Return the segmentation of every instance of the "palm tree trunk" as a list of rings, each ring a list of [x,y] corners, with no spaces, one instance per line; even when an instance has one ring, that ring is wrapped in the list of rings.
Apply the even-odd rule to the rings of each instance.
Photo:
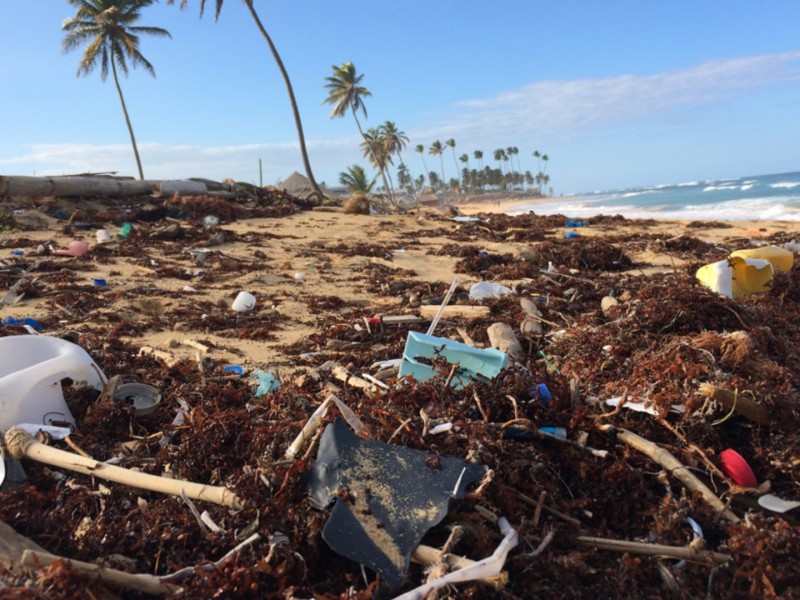
[[[144,180],[144,175],[132,126],[130,121],[123,94],[119,83],[113,55],[112,55],[110,60],[115,84],[118,92],[125,119],[130,136],[138,169],[140,180]]]
[[[307,177],[312,188],[318,199],[322,202],[323,194],[314,177],[309,160],[300,116],[296,100],[288,73],[277,50],[253,6],[253,0],[244,0],[259,30],[269,46],[274,59],[283,77],[292,108],[300,146],[302,158]]]
[[[375,162],[378,166],[387,195],[389,199],[390,203],[394,204],[394,200],[392,196],[391,191],[383,167],[377,159],[372,143],[365,135],[358,119],[355,109],[353,108],[352,112],[362,139],[366,141]],[[253,0],[246,0],[249,2]]]

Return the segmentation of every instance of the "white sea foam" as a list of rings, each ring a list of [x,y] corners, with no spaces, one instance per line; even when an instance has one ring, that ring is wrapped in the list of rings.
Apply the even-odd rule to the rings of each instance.
[[[800,186],[800,182],[777,182],[779,183],[770,184],[770,187],[774,189],[792,189],[796,187]]]
[[[752,189],[753,185],[752,183],[747,183],[745,184],[740,187],[741,191],[746,191]]]

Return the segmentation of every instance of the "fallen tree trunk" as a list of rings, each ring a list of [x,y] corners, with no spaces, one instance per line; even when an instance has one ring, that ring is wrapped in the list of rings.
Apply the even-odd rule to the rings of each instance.
[[[123,196],[148,195],[155,191],[159,188],[160,181],[146,180],[121,179],[106,177],[39,177],[17,176],[1,176],[0,181],[0,196],[53,196],[57,197],[70,196]]]

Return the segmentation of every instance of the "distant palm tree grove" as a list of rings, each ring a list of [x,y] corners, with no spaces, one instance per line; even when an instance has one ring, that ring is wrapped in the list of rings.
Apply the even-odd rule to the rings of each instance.
[[[522,192],[551,196],[550,176],[547,172],[549,156],[536,149],[524,161],[517,146],[492,149],[472,149],[471,154],[463,151],[454,138],[414,144],[413,148],[420,156],[418,169],[403,160],[402,153],[409,144],[409,136],[390,119],[375,127],[366,126],[368,116],[365,102],[372,94],[363,84],[364,74],[359,72],[350,60],[332,68],[332,74],[323,80],[327,95],[322,104],[332,104],[331,119],[352,115],[361,140],[359,144],[363,157],[377,175],[371,176],[364,167],[356,164],[339,173],[339,182],[350,191],[380,195],[394,205],[402,195],[418,200],[420,195],[432,193],[449,201],[467,195],[503,192]],[[118,69],[127,76],[128,65],[141,67],[155,77],[155,69],[139,50],[140,35],[171,37],[169,32],[162,28],[138,25],[142,10],[158,0],[65,0],[77,9],[75,16],[65,21],[62,27],[66,34],[63,43],[64,52],[86,44],[77,75],[88,75],[98,66],[103,81],[111,71],[121,104],[140,178],[144,179],[144,173],[129,115],[118,77]],[[321,200],[323,193],[314,178],[307,150],[298,106],[288,73],[279,54],[254,7],[254,0],[242,0],[267,44],[284,80],[296,126],[302,161],[312,190]],[[215,19],[219,17],[224,0],[214,0]],[[201,16],[205,8],[205,0],[198,0]],[[180,0],[180,7],[184,8],[190,0]],[[382,187],[374,188],[379,176]],[[426,153],[432,160],[432,166],[426,162]],[[530,168],[523,164],[530,161]]]

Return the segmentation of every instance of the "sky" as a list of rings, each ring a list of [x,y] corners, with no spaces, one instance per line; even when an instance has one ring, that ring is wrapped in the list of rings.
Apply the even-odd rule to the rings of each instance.
[[[315,179],[336,187],[340,173],[353,164],[369,167],[359,148],[359,134],[351,115],[331,120],[324,85],[334,66],[352,60],[368,91],[366,128],[392,121],[410,138],[403,157],[413,176],[423,173],[423,157],[413,149],[422,143],[427,168],[441,170],[440,159],[426,153],[432,142],[454,138],[456,155],[484,152],[484,164],[497,166],[491,158],[496,148],[518,147],[522,170],[538,171],[534,150],[548,155],[547,170],[554,193],[572,193],[800,171],[800,3],[795,0],[668,0],[558,0],[405,0],[396,3],[383,0],[254,0],[256,8],[287,68],[298,103]],[[140,68],[120,79],[147,179],[212,178],[276,185],[295,171],[304,172],[292,113],[281,74],[243,1],[227,0],[216,23],[211,0],[202,19],[197,0],[182,10],[176,5],[158,4],[143,9],[140,25],[162,27],[171,32],[171,39],[142,36],[139,50],[155,67],[156,79]],[[63,54],[61,24],[76,11],[66,0],[1,0],[0,11],[0,175],[52,175],[111,171],[136,176],[133,153],[113,79],[75,75],[83,48]],[[449,151],[442,158],[447,179],[455,176],[455,159]]]

